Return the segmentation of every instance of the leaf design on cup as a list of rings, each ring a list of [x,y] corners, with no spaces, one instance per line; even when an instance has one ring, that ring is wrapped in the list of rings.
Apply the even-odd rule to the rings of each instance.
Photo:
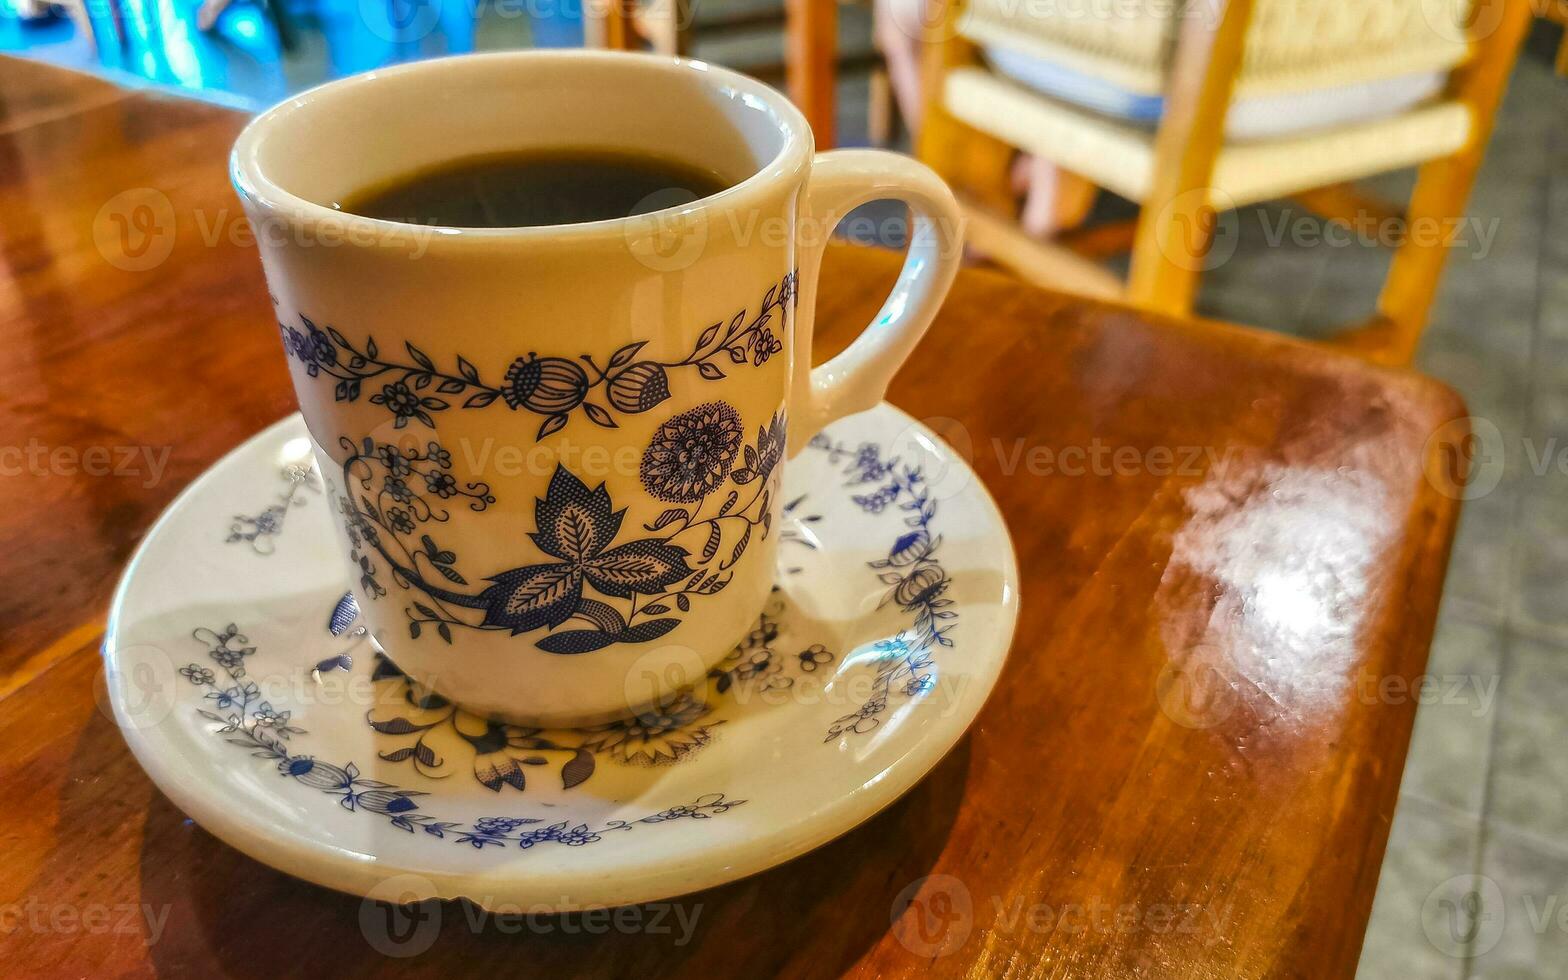
[[[585,583],[607,596],[629,598],[635,592],[653,595],[693,573],[686,563],[686,550],[656,539],[641,539],[605,550],[619,529],[625,511],[614,511],[603,484],[591,491],[562,465],[557,467],[545,496],[537,501],[536,514],[540,530],[531,535],[540,549],[562,561],[523,567],[491,576],[488,581],[495,583],[478,596],[485,613],[483,625],[511,630],[514,635],[547,626],[553,629],[566,621],[577,609]]]
[[[478,596],[477,607],[485,610],[483,625],[508,629],[515,635],[541,628],[559,626],[572,615],[581,596],[583,577],[581,568],[565,563],[528,566],[502,573],[489,579],[496,584]]]
[[[643,482],[665,500],[685,500],[686,506],[668,508],[643,530],[649,535],[622,540],[626,508],[617,509],[604,482],[592,488],[563,465],[557,465],[542,497],[535,498],[532,545],[547,558],[484,577],[480,592],[458,591],[470,581],[457,567],[458,554],[436,542],[428,525],[449,521],[444,500],[470,500],[470,510],[485,511],[495,500],[484,483],[466,483],[452,473],[451,454],[432,441],[425,451],[404,451],[368,440],[339,442],[350,454],[343,466],[344,492],[338,497],[356,559],[373,578],[384,560],[396,585],[424,594],[408,607],[410,639],[420,639],[428,628],[449,644],[457,628],[504,630],[514,635],[546,631],[535,646],[549,653],[580,655],[616,643],[641,643],[659,639],[681,623],[671,611],[690,612],[693,597],[716,595],[728,585],[758,526],[765,540],[771,528],[774,472],[784,444],[785,424],[782,411],[758,429],[755,444],[742,446],[743,427],[733,406],[712,401],[666,420],[652,439],[644,460]],[[422,481],[433,501],[413,489]],[[743,449],[746,466],[732,470]],[[739,488],[716,492],[731,482]]]
[[[410,342],[400,351],[383,352],[373,335],[356,345],[337,327],[321,327],[301,313],[299,326],[278,323],[286,355],[302,364],[306,377],[331,380],[335,401],[353,403],[365,397],[391,414],[396,429],[417,423],[433,430],[442,411],[486,409],[499,401],[511,410],[541,416],[536,441],[558,432],[579,415],[601,428],[619,428],[618,417],[648,412],[671,397],[670,373],[689,370],[702,379],[716,381],[727,377],[722,365],[759,368],[783,349],[784,317],[797,301],[797,273],[792,271],[768,287],[753,315],[745,308],[703,329],[689,354],[667,361],[643,355],[647,339],[625,343],[601,363],[585,352],[574,358],[530,352],[510,359],[498,383],[487,382],[477,366],[463,355],[439,360]]]

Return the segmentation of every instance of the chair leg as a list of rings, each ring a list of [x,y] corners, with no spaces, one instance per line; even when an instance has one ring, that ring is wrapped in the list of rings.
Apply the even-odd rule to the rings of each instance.
[[[1556,52],[1555,63],[1555,72],[1560,77],[1568,77],[1568,0],[1545,0],[1545,5],[1539,15],[1561,26],[1564,32]]]
[[[1200,192],[1188,192],[1162,202],[1145,202],[1134,239],[1127,297],[1134,305],[1156,312],[1183,317],[1191,314],[1219,215]]]
[[[1091,181],[1077,174],[1064,170],[1059,172],[1055,213],[1056,228],[1059,232],[1078,228],[1087,220],[1099,195],[1100,188]]]
[[[837,0],[786,0],[786,78],[788,92],[811,126],[818,151],[834,147],[836,133],[835,82],[838,48]]]
[[[1212,172],[1223,142],[1224,125],[1236,76],[1239,72],[1253,0],[1227,0],[1217,24],[1212,17],[1193,16],[1182,19],[1162,120],[1155,138],[1153,175],[1150,190],[1143,201],[1133,249],[1128,289],[1129,301],[1153,311],[1180,316],[1190,314],[1211,241],[1216,215],[1211,199]]]
[[[1098,192],[1098,187],[1084,178],[1037,157],[1021,161],[1027,165],[1029,184],[1020,213],[1020,224],[1025,232],[1037,238],[1053,238],[1064,232],[1077,228],[1088,218]]]
[[[637,33],[647,40],[652,50],[657,53],[674,56],[684,56],[688,50],[691,7],[689,0],[652,0],[635,8],[633,23]]]
[[[928,104],[916,142],[917,157],[956,189],[964,190],[972,200],[1000,215],[1014,216],[1018,203],[1013,193],[1009,177],[1010,167],[1016,151],[1009,145],[968,126],[938,106]]]
[[[885,67],[880,66],[874,69],[870,77],[868,100],[868,135],[871,146],[884,148],[891,145],[894,137],[896,105],[889,76]]]
[[[1477,41],[1471,61],[1456,73],[1450,84],[1450,95],[1470,106],[1472,125],[1466,145],[1451,156],[1428,162],[1420,168],[1407,211],[1411,236],[1396,251],[1377,304],[1384,350],[1372,354],[1381,362],[1405,364],[1413,357],[1425,328],[1457,222],[1462,215],[1492,130],[1498,105],[1531,20],[1530,0],[1478,0],[1478,4],[1490,3],[1504,8],[1491,33]],[[1413,233],[1422,227],[1443,229],[1441,237]],[[1473,15],[1476,23],[1494,23],[1484,12]]]
[[[583,9],[584,47],[623,51],[636,50],[637,40],[634,22],[635,15],[632,8],[636,0],[612,0],[608,3],[584,4]]]
[[[944,95],[948,69],[973,63],[978,59],[973,45],[960,35],[955,26],[961,11],[957,3],[947,2],[940,6],[941,18],[925,27],[920,63],[920,92],[923,103],[917,122],[911,120],[916,156],[975,203],[999,215],[1013,216],[1018,206],[1010,181],[1010,170],[1016,151],[1008,144],[963,123],[946,111]]]

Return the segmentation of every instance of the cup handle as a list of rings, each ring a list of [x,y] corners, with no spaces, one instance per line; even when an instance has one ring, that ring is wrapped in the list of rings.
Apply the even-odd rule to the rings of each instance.
[[[909,157],[878,150],[842,150],[820,153],[814,159],[801,210],[801,228],[810,234],[798,249],[800,274],[794,341],[795,360],[788,453],[795,454],[822,428],[845,415],[875,407],[883,398],[891,380],[926,331],[947,294],[962,259],[963,215],[950,189],[931,169]],[[817,368],[809,370],[821,260],[834,228],[851,210],[865,203],[882,199],[902,200],[910,207],[913,218],[909,249],[900,275],[876,317],[847,349]]]

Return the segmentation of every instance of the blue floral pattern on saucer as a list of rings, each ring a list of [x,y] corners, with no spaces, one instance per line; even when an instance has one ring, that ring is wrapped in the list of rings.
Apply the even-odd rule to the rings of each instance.
[[[942,539],[933,526],[938,506],[922,470],[895,457],[887,458],[878,443],[866,442],[852,450],[819,433],[807,445],[826,453],[831,463],[842,464],[847,487],[867,489],[852,495],[852,501],[865,512],[875,514],[893,507],[903,513],[907,531],[894,540],[885,557],[868,563],[888,589],[880,605],[895,603],[904,612],[915,617],[908,628],[876,644],[878,672],[870,695],[856,711],[836,719],[827,730],[824,742],[849,734],[862,735],[876,728],[893,692],[916,698],[928,693],[935,684],[932,655],[936,649],[954,646],[950,635],[959,617],[952,599],[946,597],[952,581],[936,557]]]
[[[253,757],[275,760],[281,776],[335,798],[344,810],[381,815],[395,827],[411,833],[417,828],[432,836],[479,848],[514,844],[523,849],[550,842],[575,847],[599,842],[606,834],[678,819],[709,819],[745,803],[716,792],[635,820],[612,820],[596,827],[564,820],[541,827],[542,817],[484,816],[469,824],[441,819],[421,811],[419,798],[430,794],[365,777],[353,761],[338,765],[290,751],[289,737],[307,733],[290,722],[291,711],[277,711],[248,677],[244,661],[257,651],[234,623],[219,631],[198,627],[192,637],[208,646],[208,657],[216,669],[190,662],[179,673],[204,692],[203,698],[212,707],[198,709],[200,715],[219,725],[213,732],[232,744],[248,749]]]

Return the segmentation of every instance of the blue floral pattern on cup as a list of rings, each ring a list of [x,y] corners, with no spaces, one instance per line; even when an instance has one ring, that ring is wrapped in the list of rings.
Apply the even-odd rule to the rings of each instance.
[[[643,356],[646,340],[624,344],[601,363],[590,353],[574,358],[527,353],[512,360],[499,383],[484,381],[479,368],[461,354],[452,355],[450,367],[440,367],[431,355],[409,342],[402,351],[384,352],[371,335],[356,344],[334,326],[321,327],[302,314],[299,325],[279,324],[286,355],[303,364],[307,377],[332,379],[337,402],[356,402],[370,389],[369,401],[391,413],[396,429],[414,422],[434,429],[438,413],[454,409],[483,409],[499,401],[514,411],[527,411],[543,418],[535,438],[542,439],[566,426],[577,412],[599,427],[618,428],[617,416],[646,412],[670,397],[669,373],[692,369],[705,381],[725,379],[728,370],[748,366],[760,367],[781,350],[782,315],[797,303],[797,273],[792,271],[767,289],[754,315],[743,309],[703,330],[690,353],[673,361]]]
[[[532,543],[545,559],[483,576],[485,588],[471,587],[455,553],[435,540],[454,503],[482,513],[496,500],[487,484],[456,478],[450,453],[434,439],[422,451],[343,437],[342,488],[335,488],[362,591],[373,600],[388,595],[386,582],[423,594],[406,608],[411,640],[430,630],[449,644],[456,629],[505,631],[514,636],[533,634],[536,648],[556,655],[586,654],[616,643],[647,643],[674,630],[695,600],[722,592],[753,539],[766,539],[772,530],[775,475],[788,438],[782,409],[748,441],[737,411],[726,403],[714,400],[673,416],[658,427],[643,455],[639,475],[647,493],[671,506],[639,530],[624,528],[625,508],[617,508],[603,482],[592,488],[563,465],[557,466],[543,497],[536,498]]]
[[[431,793],[369,778],[352,761],[334,764],[294,750],[293,738],[306,734],[288,709],[270,704],[247,675],[246,662],[257,651],[235,624],[220,630],[200,628],[192,635],[207,647],[209,664],[189,663],[178,672],[203,695],[199,714],[216,725],[213,733],[259,757],[275,761],[280,776],[334,798],[344,810],[381,816],[391,825],[478,848],[556,844],[571,847],[596,843],[612,833],[677,819],[708,819],[746,802],[715,792],[637,819],[591,823],[513,815],[481,817],[472,821],[444,820],[424,808]],[[948,593],[953,581],[938,559],[937,502],[923,472],[871,442],[850,448],[818,435],[808,445],[839,467],[854,504],[866,514],[901,513],[904,530],[889,544],[885,556],[867,562],[886,589],[880,607],[893,606],[911,618],[902,630],[874,644],[876,671],[869,698],[829,726],[824,742],[864,735],[877,728],[893,697],[921,698],[935,686],[935,653],[952,646],[958,614]],[[547,765],[546,755],[559,752],[563,760],[556,772],[563,789],[572,789],[592,777],[599,756],[621,763],[653,765],[684,761],[715,736],[710,700],[687,695],[643,716],[579,732],[568,744],[555,735],[471,718],[475,778],[489,789],[525,788],[524,767]],[[445,776],[432,753],[422,750],[423,734],[438,725],[456,725],[461,709],[416,686],[381,657],[372,680],[399,688],[377,702],[390,707],[368,718],[377,733],[404,741],[378,753],[382,762],[407,762],[423,775]],[[709,673],[710,696],[778,689],[835,661],[836,655],[818,643],[787,654],[777,650],[778,626],[766,611],[756,630]],[[751,447],[725,474],[739,486],[768,478],[777,460]],[[401,466],[376,456],[393,477],[415,478],[423,463],[443,470],[450,458],[434,443]],[[330,632],[337,637],[356,629],[357,610],[347,596],[330,615]],[[689,526],[698,519],[694,510],[674,507],[644,530]],[[347,652],[315,664],[315,672],[349,668],[354,660]],[[816,522],[800,496],[782,508],[797,521]],[[432,566],[455,564],[426,537],[422,543]],[[470,485],[461,496],[482,511],[489,489]],[[414,718],[398,712],[399,703],[421,706],[425,713]],[[810,538],[786,531],[783,539],[810,547]],[[572,499],[594,495],[578,481]],[[774,436],[782,448],[782,419]]]

